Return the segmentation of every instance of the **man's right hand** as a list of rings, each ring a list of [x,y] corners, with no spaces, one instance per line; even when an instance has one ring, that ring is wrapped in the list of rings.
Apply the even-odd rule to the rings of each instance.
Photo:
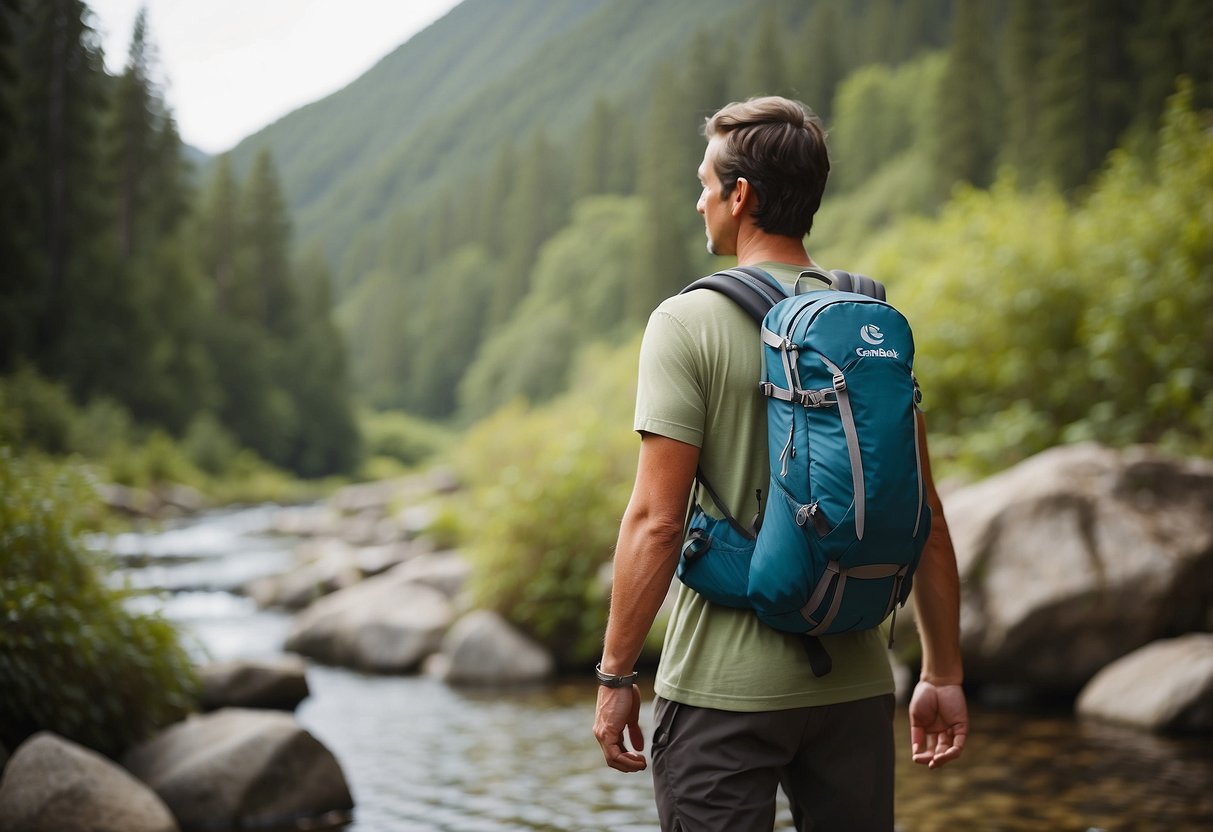
[[[593,732],[602,749],[607,765],[617,770],[630,773],[644,770],[647,766],[646,758],[641,752],[644,747],[643,735],[639,725],[639,715],[641,700],[638,688],[634,685],[615,688],[599,686],[595,722]],[[629,742],[634,750],[628,750],[623,742],[625,729]]]

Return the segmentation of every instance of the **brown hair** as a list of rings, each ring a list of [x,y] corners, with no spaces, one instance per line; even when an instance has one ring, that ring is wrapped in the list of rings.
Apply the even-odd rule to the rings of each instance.
[[[715,168],[722,185],[722,197],[731,194],[739,178],[745,178],[756,193],[758,203],[752,214],[759,228],[770,234],[803,237],[811,230],[814,215],[820,206],[830,167],[824,130],[819,119],[808,107],[798,101],[772,96],[731,103],[706,120],[704,131],[708,139],[724,136],[715,160]]]

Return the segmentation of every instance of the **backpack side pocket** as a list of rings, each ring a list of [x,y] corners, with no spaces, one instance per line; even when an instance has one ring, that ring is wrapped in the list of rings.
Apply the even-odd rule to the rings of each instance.
[[[737,532],[727,520],[711,518],[697,505],[694,510],[688,532],[684,542],[676,574],[681,581],[713,603],[736,608],[747,608],[751,606],[747,593],[751,560],[755,542]]]

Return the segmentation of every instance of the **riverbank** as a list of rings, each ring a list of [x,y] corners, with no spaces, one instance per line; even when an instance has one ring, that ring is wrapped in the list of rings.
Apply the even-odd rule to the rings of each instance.
[[[452,687],[430,677],[374,675],[312,664],[307,672],[311,694],[297,709],[298,722],[333,751],[346,773],[357,805],[349,832],[444,830],[656,831],[649,776],[623,776],[606,768],[589,732],[596,689],[586,678],[564,676],[529,688],[483,689]],[[1065,710],[1033,711],[1000,709],[978,704],[973,708],[971,744],[962,763],[933,772],[909,764],[905,715],[897,713],[899,832],[1123,830],[1206,830],[1213,811],[1213,747],[1206,740],[1169,738],[1078,720]],[[165,612],[188,629],[215,659],[270,656],[280,651],[292,619],[287,613],[259,609],[249,599],[196,589],[167,596]],[[266,548],[276,543],[289,547],[293,540],[253,530],[274,524],[270,508],[211,516],[198,527],[180,527],[171,546],[152,535],[146,549],[182,547],[184,533],[272,559]],[[641,721],[651,738],[651,708],[645,704]],[[779,829],[792,829],[788,813],[781,812]],[[213,523],[246,530],[237,535],[213,527]]]

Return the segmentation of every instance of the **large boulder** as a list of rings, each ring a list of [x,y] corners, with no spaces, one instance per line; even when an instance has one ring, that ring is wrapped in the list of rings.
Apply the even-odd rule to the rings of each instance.
[[[1120,723],[1158,732],[1213,733],[1213,633],[1193,633],[1179,638],[1158,641],[1137,650],[1101,670],[1084,688],[1077,701],[1077,711],[1082,716]]]
[[[0,827],[8,832],[178,832],[178,825],[165,803],[151,790],[125,770],[103,756],[49,732],[40,732],[15,749],[0,781]]]
[[[547,651],[517,630],[495,611],[476,610],[462,617],[453,625],[443,641],[442,652],[443,660],[437,675],[453,684],[484,685],[507,685],[537,682],[548,678],[554,671],[554,660]]]
[[[1170,459],[1144,446],[1120,452],[1090,444],[1053,448],[985,481],[950,493],[943,499],[963,583],[961,619],[966,676],[973,681],[1027,686],[1032,689],[1073,694],[1106,664],[1156,639],[1213,626],[1213,461]]]
[[[354,804],[342,770],[332,754],[288,714],[272,711],[228,709],[179,722],[129,752],[123,760],[128,769],[154,789],[176,816],[182,830],[249,829],[331,824],[347,820]]]
[[[443,592],[417,582],[409,571],[410,563],[405,563],[385,573],[320,599],[297,616],[285,648],[325,663],[380,673],[407,673],[417,670],[426,657],[439,649],[442,638],[455,615],[451,602]]]
[[[216,710],[227,707],[262,708],[292,711],[309,693],[306,675],[306,663],[299,656],[282,656],[266,660],[237,660],[207,664],[199,668],[201,687],[200,704],[204,711]]]

